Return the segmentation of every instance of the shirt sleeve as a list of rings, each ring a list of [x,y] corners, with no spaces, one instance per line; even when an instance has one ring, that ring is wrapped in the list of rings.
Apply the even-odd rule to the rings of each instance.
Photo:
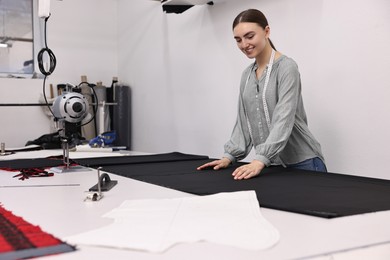
[[[224,145],[225,152],[223,156],[227,158],[233,162],[240,160],[246,157],[249,153],[252,147],[252,143],[249,131],[242,98],[242,93],[244,89],[245,81],[248,76],[250,72],[249,67],[243,74],[241,80],[240,91],[238,103],[238,112],[236,122],[232,132],[230,140]]]
[[[297,106],[300,94],[300,77],[297,65],[293,62],[289,62],[285,64],[281,64],[277,75],[278,87],[278,101],[271,116],[270,132],[265,142],[256,146],[255,149],[255,159],[262,161],[267,166],[277,159],[279,154],[283,150],[287,143],[292,131],[294,125]]]

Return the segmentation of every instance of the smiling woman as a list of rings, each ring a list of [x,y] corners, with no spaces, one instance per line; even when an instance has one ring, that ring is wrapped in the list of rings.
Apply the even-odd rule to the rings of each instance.
[[[265,16],[261,11],[254,9],[249,9],[242,12],[233,20],[233,35],[239,49],[249,58],[256,60],[243,71],[240,88],[238,115],[230,140],[224,145],[225,151],[223,159],[213,161],[200,166],[196,169],[200,170],[210,167],[216,170],[228,167],[232,163],[244,159],[253,148],[255,152],[255,158],[251,163],[240,166],[232,173],[234,180],[248,179],[259,175],[264,168],[273,165],[281,165],[285,167],[323,172],[327,171],[319,142],[315,138],[309,130],[301,92],[301,82],[297,64],[293,59],[276,50],[269,38],[271,29]]]
[[[0,74],[12,75],[19,74],[32,74],[34,70],[33,49],[33,7],[32,0],[0,0]]]

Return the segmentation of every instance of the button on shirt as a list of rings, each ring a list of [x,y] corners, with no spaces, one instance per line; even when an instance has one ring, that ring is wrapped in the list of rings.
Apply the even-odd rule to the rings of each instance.
[[[233,162],[245,158],[254,147],[255,151],[255,158],[268,166],[272,164],[276,165],[283,164],[294,164],[311,158],[318,157],[324,161],[320,145],[311,133],[308,128],[306,115],[301,94],[301,83],[300,76],[297,65],[294,60],[283,55],[274,62],[265,94],[265,100],[269,112],[270,122],[270,127],[268,127],[263,102],[263,92],[266,73],[263,73],[258,80],[256,74],[257,65],[255,63],[249,66],[243,72],[240,85],[240,92],[238,106],[238,116],[230,139],[225,145],[225,152],[224,157],[228,158]]]

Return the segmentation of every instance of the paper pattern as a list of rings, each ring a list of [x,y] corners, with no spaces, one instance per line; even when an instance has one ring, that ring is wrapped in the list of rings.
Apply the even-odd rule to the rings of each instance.
[[[255,191],[239,191],[241,192],[222,193],[206,196],[199,196],[170,199],[160,199],[128,200],[123,202],[121,206],[107,213],[103,217],[114,219],[114,223],[102,228],[65,238],[67,242],[76,244],[138,250],[153,252],[164,252],[176,244],[183,243],[206,242],[236,247],[248,250],[263,250],[274,246],[279,240],[279,232],[261,214]]]

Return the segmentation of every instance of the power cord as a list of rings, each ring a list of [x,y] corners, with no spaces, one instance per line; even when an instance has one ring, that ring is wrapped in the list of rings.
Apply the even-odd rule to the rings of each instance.
[[[49,16],[45,18],[44,27],[44,39],[45,47],[40,50],[37,57],[38,65],[40,72],[44,75],[43,86],[43,96],[46,104],[49,110],[53,116],[55,120],[56,120],[60,119],[56,117],[50,105],[47,100],[45,88],[46,88],[46,83],[47,77],[53,73],[55,69],[57,60],[52,50],[48,48],[47,41],[47,22],[50,16],[49,14]],[[98,99],[95,91],[94,88],[97,85],[86,82],[81,82],[76,88],[80,88],[82,84],[86,84],[87,85],[91,88],[96,103],[98,103]],[[48,56],[50,61],[49,64],[49,70],[45,70],[44,65],[43,56],[46,52]],[[95,106],[94,113],[94,114],[89,121],[85,123],[80,125],[81,126],[87,125],[89,123],[93,120],[95,119],[97,112],[97,106]]]
[[[41,49],[39,53],[38,54],[38,63],[39,69],[43,75],[47,76],[52,74],[54,72],[56,65],[56,58],[54,54],[51,49],[48,48],[47,43],[47,22],[50,16],[50,14],[46,19],[45,17],[44,30],[44,37],[45,47]],[[46,52],[48,56],[50,61],[49,64],[49,69],[47,72],[44,67],[43,56]]]
[[[82,88],[80,87],[84,84],[88,85],[88,87],[90,87],[93,93],[94,100],[95,104],[98,104],[98,98],[96,92],[94,88],[97,85],[95,84],[89,83],[85,81],[79,83],[78,88]],[[93,115],[89,121],[81,125],[82,126],[89,124],[89,123],[95,119],[97,112],[98,105],[95,105],[93,110],[94,114]]]
[[[44,27],[44,37],[45,47],[40,50],[37,57],[38,65],[40,72],[44,75],[43,86],[43,96],[46,104],[51,114],[53,115],[54,119],[57,119],[52,110],[50,105],[47,100],[45,88],[46,88],[46,81],[47,77],[53,73],[55,69],[56,65],[56,58],[53,52],[48,48],[47,41],[47,22],[50,16],[49,14],[49,16],[45,18]],[[44,65],[43,56],[45,52],[49,56],[50,62],[49,70],[47,71],[45,70]]]

